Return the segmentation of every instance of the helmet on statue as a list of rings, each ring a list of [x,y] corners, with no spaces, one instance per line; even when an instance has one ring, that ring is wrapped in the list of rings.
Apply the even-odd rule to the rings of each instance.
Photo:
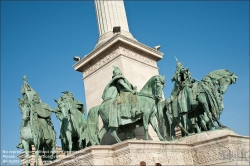
[[[68,91],[66,91],[62,92],[62,93],[67,96],[73,100],[74,100],[74,97],[72,93]]]
[[[178,61],[178,60],[175,56],[176,62],[176,70],[179,70],[184,68],[182,63]]]
[[[114,70],[113,71],[113,77],[117,76],[118,75],[122,75],[122,73],[120,69],[118,67],[114,66],[113,65]]]

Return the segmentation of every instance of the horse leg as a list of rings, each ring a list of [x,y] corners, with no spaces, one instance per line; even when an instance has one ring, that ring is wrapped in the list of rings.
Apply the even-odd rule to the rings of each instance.
[[[220,127],[223,128],[227,128],[227,126],[222,125],[218,117],[219,116],[214,116],[215,120]],[[213,125],[214,125],[214,124],[213,123]]]
[[[164,113],[163,116],[165,120],[164,121],[164,126],[165,128],[164,133],[164,137],[166,140],[170,140],[171,138],[171,126],[173,126],[169,124],[171,123],[168,117],[170,115],[168,115]]]
[[[202,104],[203,108],[205,111],[205,112],[207,115],[210,122],[213,126],[214,127],[215,127],[213,123],[212,115],[210,111],[209,110],[208,101],[207,103],[206,97],[204,93],[201,93],[198,97],[198,101]]]
[[[22,143],[24,147],[25,153],[26,166],[29,166],[29,145],[27,141],[23,140],[21,140]]]
[[[212,124],[211,123],[207,123],[207,126],[206,126],[208,130],[212,130]],[[220,127],[216,126],[215,126],[216,129]]]
[[[84,149],[83,148],[82,140],[78,140],[78,150]]]
[[[67,154],[68,148],[67,140],[66,135],[66,131],[64,137],[62,140],[63,144],[63,149],[64,147],[63,151],[66,155]]]
[[[39,152],[40,142],[39,137],[35,137],[37,138],[34,138],[35,152],[35,165],[38,166],[38,162]]]
[[[111,134],[115,139],[118,143],[121,142],[121,141],[117,135],[117,131],[119,129],[116,127],[111,127]]]
[[[70,155],[72,151],[72,143],[73,145],[72,137],[72,133],[70,131],[66,131],[66,135],[68,143],[68,147],[69,153]]]
[[[195,121],[195,126],[197,133],[201,133],[201,130],[198,124],[198,117]]]
[[[176,118],[175,118],[177,126],[179,126],[180,127],[182,131],[184,131],[185,134],[189,136],[190,135],[191,135],[182,125],[179,117],[178,117]]]
[[[173,117],[172,116],[171,121],[170,125],[171,123],[170,130],[170,134],[171,140],[174,140],[176,137],[175,126],[176,128],[177,123],[175,118]]]
[[[187,132],[189,130],[187,129],[191,129],[191,127],[189,128],[188,125],[192,126],[191,125],[193,124],[188,124],[187,119],[187,114],[186,114],[181,117],[182,121],[183,127]]]
[[[149,111],[145,111],[143,114],[143,124],[145,132],[145,140],[148,140],[148,131],[149,117]]]
[[[105,123],[104,123],[102,128],[101,129],[99,133],[99,142],[96,143],[99,145],[100,145],[102,139],[105,134],[107,133],[108,129],[108,125]]]
[[[207,131],[208,130],[206,124],[206,122],[204,118],[204,115],[199,115],[198,119],[200,123],[201,128],[205,131]]]
[[[158,137],[160,141],[164,141],[165,140],[161,135],[156,124],[156,116],[151,116],[150,119],[150,123],[152,126],[154,130],[157,134]]]
[[[50,145],[51,154],[53,157],[53,159],[56,159],[57,158],[56,147],[56,140],[52,140],[51,144]]]

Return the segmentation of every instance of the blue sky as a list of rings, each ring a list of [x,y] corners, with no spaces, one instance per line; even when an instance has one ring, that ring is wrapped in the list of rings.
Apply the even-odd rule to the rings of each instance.
[[[54,99],[60,97],[62,91],[69,90],[74,94],[75,98],[85,103],[84,86],[81,73],[75,71],[71,66],[75,63],[72,57],[77,55],[82,57],[94,49],[98,39],[98,31],[94,5],[94,1],[42,1],[38,2],[32,1],[1,1],[1,8],[1,150],[16,150],[16,146],[19,140],[21,117],[17,98],[22,97],[20,92],[23,82],[22,78],[25,73],[31,87],[38,92],[43,102],[47,103],[53,108],[57,107]],[[170,94],[174,84],[170,80],[175,70],[175,56],[183,63],[185,67],[189,67],[193,77],[199,80],[211,71],[219,69],[227,69],[238,76],[237,83],[230,86],[224,96],[224,103],[225,107],[220,121],[241,135],[249,136],[249,1],[243,1],[125,1],[125,5],[130,31],[138,41],[151,47],[161,45],[160,51],[164,53],[164,58],[158,62],[160,75],[166,75],[166,85],[163,92],[167,98]],[[52,118],[58,137],[59,131],[59,121],[52,114]]]

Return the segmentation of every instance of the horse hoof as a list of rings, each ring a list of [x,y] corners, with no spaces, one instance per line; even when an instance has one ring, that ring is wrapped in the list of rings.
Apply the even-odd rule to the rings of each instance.
[[[166,140],[162,137],[160,137],[159,139],[160,141],[164,141]]]
[[[213,126],[216,128],[214,129],[220,129],[222,127],[217,126]]]

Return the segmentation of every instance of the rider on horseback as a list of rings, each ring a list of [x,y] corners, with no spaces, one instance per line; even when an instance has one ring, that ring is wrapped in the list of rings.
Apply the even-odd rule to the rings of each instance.
[[[189,72],[189,68],[184,68],[182,63],[177,60],[177,57],[176,60],[176,70],[174,75],[171,80],[172,82],[174,81],[175,83],[170,96],[170,100],[172,101],[179,95],[180,91],[184,89],[185,87],[187,94],[188,100],[192,107],[194,107],[198,104],[197,103],[192,95],[192,87],[195,80],[191,78],[191,73]]]
[[[44,133],[44,138],[48,140],[48,141],[52,141],[54,143],[56,138],[53,124],[52,123],[50,116],[52,112],[51,113],[51,109],[49,105],[45,103],[43,103],[37,93],[30,87],[26,81],[26,76],[23,77],[24,83],[23,87],[22,85],[21,93],[23,94],[23,98],[29,102],[30,102],[32,107],[30,114],[36,114],[36,115]],[[23,148],[23,146],[20,139],[19,145],[18,143],[17,148]],[[33,127],[32,125],[31,127]]]
[[[117,98],[117,103],[122,103],[131,104],[131,108],[130,111],[131,117],[135,117],[138,110],[137,109],[136,105],[137,99],[135,94],[137,93],[136,89],[122,74],[122,73],[118,67],[114,66],[113,65],[114,71],[113,69],[113,74],[112,79],[106,87],[105,88],[102,97],[104,101],[113,98]],[[130,115],[126,115],[127,117],[125,118],[130,118]]]
[[[38,119],[40,123],[43,130],[45,139],[55,139],[54,127],[51,120],[50,116],[46,117],[41,114],[39,116],[39,113],[43,111],[45,112],[51,112],[51,109],[49,105],[41,102],[38,95],[36,93],[33,97],[33,103],[32,112],[38,114]],[[50,114],[52,113],[48,113]]]
[[[68,91],[65,91],[61,93],[65,94],[62,96],[65,97],[71,101],[73,106],[78,109],[78,110],[84,114],[85,112],[84,108],[84,104],[81,102],[77,100],[76,101],[72,93]]]

